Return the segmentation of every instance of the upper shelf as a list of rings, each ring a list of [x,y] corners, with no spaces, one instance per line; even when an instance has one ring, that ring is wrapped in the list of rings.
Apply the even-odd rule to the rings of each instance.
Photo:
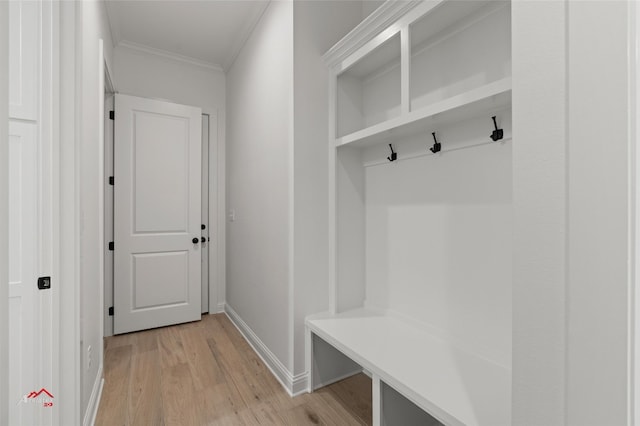
[[[510,104],[511,78],[511,9],[509,1],[465,0],[450,0],[422,3],[371,39],[350,55],[331,67],[335,78],[335,97],[333,101],[335,122],[332,131],[336,146],[351,144],[359,146],[378,143],[428,130],[435,131],[437,125],[481,115],[492,109],[498,109]]]
[[[347,145],[361,147],[386,142],[392,138],[401,138],[417,134],[441,125],[463,120],[510,105],[512,81],[510,76],[438,102],[409,113],[346,135],[336,139],[336,146],[343,146]]]

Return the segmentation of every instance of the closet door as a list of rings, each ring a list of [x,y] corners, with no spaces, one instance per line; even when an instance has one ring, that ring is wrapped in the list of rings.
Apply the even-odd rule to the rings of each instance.
[[[9,143],[8,149],[9,197],[9,278],[8,310],[9,322],[9,380],[8,387],[9,425],[51,424],[57,390],[53,388],[51,379],[53,355],[51,345],[53,322],[51,303],[51,290],[38,290],[39,277],[51,275],[52,242],[51,237],[51,183],[53,178],[51,167],[51,124],[49,115],[51,99],[42,95],[50,89],[52,50],[52,16],[53,3],[37,1],[17,1],[9,1]]]

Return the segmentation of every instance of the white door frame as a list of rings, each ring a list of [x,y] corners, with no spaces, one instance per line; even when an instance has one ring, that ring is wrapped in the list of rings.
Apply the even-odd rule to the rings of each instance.
[[[205,245],[202,245],[202,267],[201,271],[202,275],[201,290],[201,313],[209,313],[210,310],[209,295],[211,288],[210,275],[209,271],[210,263],[209,255],[210,249],[210,230],[211,226],[209,222],[210,194],[209,182],[210,166],[209,152],[210,146],[210,115],[204,112],[202,114],[202,165],[201,169],[202,183],[201,191],[202,195],[201,200],[201,209],[202,213],[201,218],[202,222],[206,227],[202,232],[202,236],[209,239]]]
[[[80,347],[80,334],[79,225],[79,172],[80,144],[79,112],[77,95],[81,94],[81,80],[76,78],[77,71],[81,65],[76,56],[76,47],[82,46],[82,36],[79,23],[80,19],[78,5],[74,2],[55,2],[59,7],[59,19],[54,19],[59,32],[59,62],[57,68],[58,74],[53,88],[59,88],[56,102],[59,106],[57,118],[59,139],[57,146],[55,169],[59,171],[54,183],[54,199],[57,203],[54,207],[54,243],[58,248],[54,258],[54,273],[60,284],[54,294],[53,307],[57,309],[59,322],[54,324],[53,349],[54,365],[60,366],[54,373],[54,387],[61,392],[61,397],[56,402],[57,415],[54,419],[54,425],[81,424]]]
[[[105,229],[104,214],[104,186],[102,181],[104,174],[104,110],[105,90],[107,82],[112,83],[111,77],[105,79],[105,75],[109,72],[104,51],[104,40],[98,39],[98,54],[96,59],[98,64],[98,116],[97,120],[98,124],[98,158],[97,160],[98,176],[101,181],[98,185],[98,245],[99,249],[98,258],[98,270],[99,284],[98,286],[99,302],[98,306],[104,306],[104,282],[105,260],[105,243],[103,230]],[[99,314],[99,342],[97,350],[98,367],[96,380],[92,391],[87,410],[84,414],[83,425],[93,425],[97,412],[104,382],[104,316]]]
[[[630,307],[630,373],[629,394],[630,425],[640,426],[640,258],[640,119],[640,8],[635,1],[629,1],[629,16],[630,58],[629,81],[630,91],[629,120],[631,124],[630,135],[630,204],[631,211],[629,215],[632,219],[630,241],[631,294]]]
[[[109,184],[109,176],[113,176],[113,142],[114,136],[113,132],[114,128],[113,121],[110,120],[108,112],[114,110],[115,95],[116,91],[107,65],[105,61],[105,91],[109,96],[109,100],[105,99],[103,106],[104,110],[103,114],[104,136],[104,151],[102,155],[104,159],[104,198],[103,202],[104,208],[104,226],[103,230],[104,240],[104,244],[108,244],[109,241],[113,241],[114,223],[113,219],[114,193],[114,187]],[[103,258],[104,262],[103,315],[103,332],[105,337],[113,335],[113,317],[109,315],[108,308],[113,305],[113,281],[114,265],[113,252],[105,249]]]
[[[628,350],[629,362],[628,397],[629,425],[640,425],[640,273],[640,260],[638,256],[640,252],[640,152],[640,110],[638,106],[640,90],[640,29],[640,10],[635,1],[628,1],[629,58],[629,121],[630,125],[629,134],[629,215],[630,219],[629,252],[630,285],[629,296],[629,346]]]
[[[8,424],[8,285],[8,102],[1,102],[0,107],[0,424]],[[0,99],[8,99],[8,89],[9,85],[8,72],[8,43],[9,35],[8,2],[0,2]]]
[[[202,111],[209,116],[209,135],[208,139],[209,147],[209,157],[208,161],[209,167],[209,195],[208,200],[209,204],[208,231],[211,242],[208,246],[209,290],[209,314],[219,313],[224,310],[223,301],[224,281],[222,274],[224,270],[224,260],[223,255],[225,248],[223,236],[224,236],[225,218],[224,204],[220,201],[224,196],[224,190],[223,161],[220,157],[224,153],[221,153],[220,132],[221,125],[219,111]]]

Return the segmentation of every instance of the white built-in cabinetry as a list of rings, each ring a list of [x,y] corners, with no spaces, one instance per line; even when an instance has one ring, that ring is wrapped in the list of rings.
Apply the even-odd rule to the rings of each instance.
[[[324,55],[330,70],[329,176],[330,186],[330,255],[329,310],[307,318],[310,391],[363,369],[373,377],[374,425],[433,424],[505,426],[511,423],[511,246],[512,242],[511,79],[511,6],[509,1],[445,1],[387,2]],[[492,138],[497,127],[501,130],[501,138]],[[435,139],[442,150],[433,154]]]

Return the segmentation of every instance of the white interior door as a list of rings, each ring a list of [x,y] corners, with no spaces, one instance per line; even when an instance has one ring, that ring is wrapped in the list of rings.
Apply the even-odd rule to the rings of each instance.
[[[117,94],[115,98],[114,201],[114,334],[122,333],[186,322],[200,319],[201,297],[201,109],[193,107]]]
[[[52,117],[53,53],[56,49],[53,20],[58,7],[52,2],[22,0],[9,2],[9,98],[2,100],[9,105],[9,134],[7,154],[9,195],[8,202],[8,222],[9,274],[8,297],[9,348],[8,371],[8,419],[0,414],[8,425],[43,425],[52,424],[54,413],[58,406],[53,397],[59,395],[53,380],[53,360],[57,357],[52,347],[53,331],[57,321],[51,295],[59,288],[53,266],[54,250],[54,236],[53,219],[55,212],[53,196],[56,183],[54,172],[54,134]],[[38,277],[46,277],[51,287],[38,290]]]

